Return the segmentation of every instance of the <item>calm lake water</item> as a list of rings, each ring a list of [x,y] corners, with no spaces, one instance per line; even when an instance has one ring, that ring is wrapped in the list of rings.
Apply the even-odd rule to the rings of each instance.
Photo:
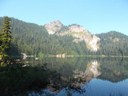
[[[71,77],[72,77],[74,81],[69,82],[71,83],[70,85],[74,87],[68,88],[67,85],[58,91],[54,91],[50,89],[52,88],[47,88],[44,90],[39,91],[41,92],[33,92],[29,93],[29,96],[128,96],[128,59],[126,58],[47,58],[41,61],[37,61],[31,60],[28,62],[26,63],[34,64],[31,66],[39,65],[37,66],[41,66],[42,62],[46,64],[48,69],[53,70],[54,70],[59,73],[62,78],[67,81]],[[77,87],[80,85],[80,88]],[[74,84],[75,81],[75,85]]]

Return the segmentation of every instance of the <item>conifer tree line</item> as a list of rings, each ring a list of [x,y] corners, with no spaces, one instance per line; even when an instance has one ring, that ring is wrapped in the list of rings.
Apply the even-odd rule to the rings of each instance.
[[[5,16],[3,22],[2,27],[0,31],[0,63],[2,64],[3,63],[7,63],[9,58],[8,54],[10,46],[11,46],[11,38],[12,40],[11,31],[11,24],[10,26],[11,19],[9,17]]]
[[[5,18],[0,18],[0,58],[1,60],[0,61],[3,61],[6,56],[7,59],[7,54],[8,56],[11,51],[13,55],[13,57],[17,57],[17,52],[21,53],[25,53],[28,55],[32,55],[40,58],[44,58],[44,56],[54,55],[59,54],[63,54],[63,53],[71,55],[90,55],[117,56],[128,56],[128,36],[115,31],[99,34],[95,35],[97,36],[101,39],[99,43],[100,44],[100,48],[97,52],[93,52],[87,49],[86,44],[84,41],[82,41],[78,43],[73,42],[74,38],[71,36],[58,36],[54,34],[53,35],[49,35],[47,31],[43,25],[39,25],[32,23],[25,22],[14,18],[11,18],[11,20],[7,17],[3,17]],[[13,36],[13,40],[11,36],[11,34]],[[6,55],[1,55],[4,54]],[[10,52],[9,50],[10,48]]]

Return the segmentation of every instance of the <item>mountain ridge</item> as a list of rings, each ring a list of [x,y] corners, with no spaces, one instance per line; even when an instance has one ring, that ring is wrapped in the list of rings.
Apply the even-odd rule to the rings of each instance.
[[[127,55],[128,57],[128,51],[127,53],[128,47],[128,42],[127,44],[128,38],[128,36],[118,32],[112,31],[108,33],[97,34],[95,35],[91,34],[86,28],[86,30],[81,27],[81,25],[75,24],[73,24],[66,26],[63,24],[57,23],[55,24],[60,24],[59,28],[57,30],[54,34],[49,34],[47,29],[46,29],[44,25],[40,25],[32,23],[30,23],[20,20],[14,18],[10,18],[12,19],[11,23],[12,27],[11,29],[13,37],[13,43],[17,45],[23,54],[24,53],[31,54],[35,54],[38,56],[43,57],[44,54],[52,54],[56,55],[57,54],[61,54],[66,53],[64,54],[81,55],[90,55],[92,54],[109,56],[112,55],[118,55],[123,56]],[[91,44],[97,46],[98,43],[99,48],[98,50],[92,47],[93,46],[90,47]],[[2,26],[2,22],[3,18],[0,18],[0,26]],[[79,30],[79,29],[84,31],[83,32]],[[74,28],[78,29],[78,30],[74,30],[76,29]],[[76,32],[72,32],[72,30],[74,31]],[[96,37],[96,41],[95,39]],[[93,52],[92,50],[93,48]]]
[[[95,51],[99,50],[99,46],[100,47],[98,43],[99,43],[100,39],[101,38],[96,37],[98,36],[93,35],[85,28],[80,25],[77,24],[73,24],[66,26],[63,24],[58,20],[54,21],[53,21],[49,23],[44,25],[44,26],[50,35],[54,35],[53,34],[60,36],[63,36],[68,35],[73,37],[74,39],[73,41],[77,43],[83,41],[86,43],[87,48],[91,50],[91,51]],[[61,30],[61,29],[65,29],[66,30]]]

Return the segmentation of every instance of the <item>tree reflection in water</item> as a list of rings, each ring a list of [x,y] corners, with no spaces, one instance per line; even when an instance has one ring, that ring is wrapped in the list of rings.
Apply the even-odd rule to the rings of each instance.
[[[49,81],[49,85],[48,83],[45,91],[43,88],[43,90],[38,93],[36,93],[31,92],[30,91],[29,96],[37,96],[35,95],[37,94],[39,95],[39,93],[42,94],[57,94],[64,89],[65,91],[66,94],[67,92],[67,96],[72,96],[72,93],[75,92],[79,92],[80,94],[84,92],[85,94],[86,89],[82,88],[82,84],[83,85],[87,83],[93,78],[95,78],[101,74],[99,70],[100,69],[100,65],[97,61],[93,61],[89,63],[88,63],[86,67],[86,70],[82,71],[78,69],[72,70],[72,74],[73,72],[72,76],[64,76],[59,73],[56,72],[56,74],[54,73],[49,76],[48,75]],[[36,94],[34,95],[32,94]],[[43,95],[40,95],[41,96]]]

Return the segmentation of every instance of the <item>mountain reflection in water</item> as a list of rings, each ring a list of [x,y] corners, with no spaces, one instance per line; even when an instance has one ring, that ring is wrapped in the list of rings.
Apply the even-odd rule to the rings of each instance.
[[[74,60],[63,60],[61,61],[60,59],[52,60],[45,60],[45,62],[48,62],[47,67],[57,71],[58,72],[60,76],[60,80],[59,81],[54,79],[54,81],[51,80],[51,85],[48,86],[45,90],[43,89],[39,92],[29,92],[29,96],[128,96],[128,90],[127,92],[128,86],[128,79],[127,81],[128,76],[128,72],[127,68],[128,68],[127,62],[128,60],[126,59],[123,60],[119,58],[117,59],[105,59],[99,60],[101,59],[95,60],[97,59],[89,60],[85,60],[84,58],[80,59],[76,58],[75,59],[71,58]],[[52,85],[56,81],[57,81],[56,83],[60,86],[59,89],[56,90]]]

